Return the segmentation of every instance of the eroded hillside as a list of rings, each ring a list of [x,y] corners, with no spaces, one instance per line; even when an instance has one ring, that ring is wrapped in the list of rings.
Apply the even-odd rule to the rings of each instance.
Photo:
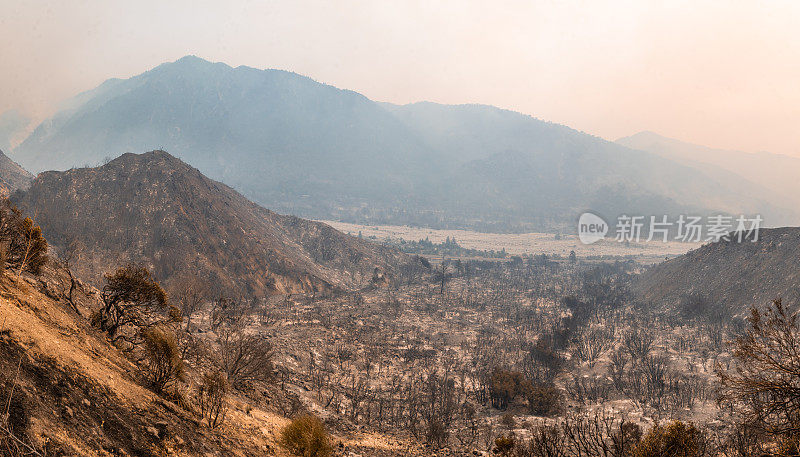
[[[367,286],[377,276],[387,274],[407,261],[407,257],[397,251],[367,243],[339,232],[327,225],[275,213],[252,203],[230,188],[207,178],[198,171],[163,151],[155,151],[140,155],[127,154],[100,167],[41,173],[28,191],[15,194],[14,201],[34,215],[49,240],[63,251],[79,247],[81,262],[76,263],[78,274],[97,282],[101,274],[127,262],[143,263],[153,269],[156,276],[168,285],[180,274],[190,271],[223,293],[259,297],[275,293],[310,292],[321,293]]]
[[[788,303],[796,303],[800,297],[800,269],[797,264],[800,257],[800,229],[793,227],[775,229],[762,229],[756,242],[746,240],[740,243],[735,239],[708,244],[679,257],[658,264],[641,276],[635,283],[634,288],[642,299],[658,304],[675,305],[690,296],[722,306],[738,314],[753,305],[762,306],[777,298],[781,298]]]
[[[33,179],[33,176],[19,165],[8,157],[0,149],[0,196],[6,197],[18,189],[23,189],[27,187]]]

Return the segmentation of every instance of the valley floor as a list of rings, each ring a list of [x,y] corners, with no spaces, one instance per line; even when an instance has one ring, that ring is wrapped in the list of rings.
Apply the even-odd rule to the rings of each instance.
[[[533,233],[513,234],[485,233],[469,230],[446,230],[404,226],[374,226],[332,221],[319,221],[330,225],[342,232],[380,242],[391,240],[418,241],[426,238],[435,243],[440,243],[448,239],[455,239],[461,247],[483,251],[500,251],[504,249],[509,255],[531,255],[546,254],[550,256],[560,256],[566,258],[573,250],[578,257],[612,258],[632,258],[641,263],[657,263],[669,258],[684,254],[689,251],[700,247],[701,243],[659,242],[620,243],[611,238],[589,245],[582,244],[574,234]]]

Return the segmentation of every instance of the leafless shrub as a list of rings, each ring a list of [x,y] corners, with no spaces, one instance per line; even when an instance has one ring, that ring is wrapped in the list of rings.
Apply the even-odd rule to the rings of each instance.
[[[238,388],[249,382],[260,382],[269,381],[273,374],[273,366],[272,362],[273,350],[271,343],[261,336],[247,334],[242,330],[221,330],[218,340],[221,366],[231,384]]]
[[[618,418],[599,411],[594,413],[580,413],[568,415],[562,422],[561,427],[565,442],[565,448],[570,456],[629,457],[641,438],[642,432],[638,425],[623,418]]]
[[[523,361],[523,370],[528,378],[537,383],[546,383],[553,379],[564,367],[565,361],[563,357],[555,351],[549,341],[545,338],[541,338],[526,351]]]
[[[526,441],[519,441],[512,456],[518,457],[633,457],[636,446],[640,443],[642,432],[639,426],[625,419],[598,411],[594,413],[576,413],[568,414],[555,424],[538,424],[531,429],[531,438]]]
[[[609,375],[616,389],[620,392],[624,392],[625,388],[625,379],[626,367],[628,364],[628,359],[625,352],[621,350],[616,350],[611,353],[610,358],[610,363],[608,367]]]
[[[589,367],[593,367],[602,353],[611,346],[614,340],[614,332],[606,329],[598,328],[592,328],[580,333],[575,339],[575,352],[579,359],[588,363]]]
[[[531,430],[531,436],[526,445],[518,445],[518,455],[528,457],[567,457],[564,435],[559,427],[554,425],[546,425],[542,424],[535,427]]]
[[[510,430],[511,430],[516,427],[516,421],[514,417],[513,413],[507,412],[501,416],[500,423],[502,425],[506,428]]]
[[[197,277],[190,274],[184,274],[177,279],[173,284],[171,288],[171,295],[175,300],[183,316],[186,320],[186,326],[187,330],[190,328],[192,316],[201,308],[210,293],[206,282]]]
[[[593,403],[602,401],[608,399],[611,391],[611,386],[605,377],[591,376],[586,376],[572,375],[572,381],[567,387],[567,391],[572,399],[583,404]]]
[[[215,428],[224,421],[227,410],[227,405],[226,396],[228,389],[228,383],[224,374],[220,372],[215,372],[204,374],[197,391],[197,402],[203,419],[210,428]]]
[[[212,342],[207,339],[185,331],[179,331],[176,335],[178,339],[178,344],[181,351],[181,358],[185,360],[196,367],[205,367],[216,363],[217,359]]]
[[[69,289],[64,293],[68,302],[76,313],[81,314],[77,306],[74,301],[74,293],[78,285],[77,280],[73,274],[72,269],[75,265],[75,263],[81,260],[85,247],[81,241],[73,237],[66,242],[61,252],[61,259],[63,260],[66,271],[70,279]]]
[[[11,457],[34,456],[42,456],[43,454],[29,439],[27,435],[30,422],[30,413],[24,399],[17,392],[17,385],[22,364],[22,359],[20,359],[13,378],[6,378],[5,374],[0,374],[0,412],[0,454]]]
[[[729,457],[748,457],[765,454],[764,450],[765,438],[764,434],[756,428],[747,424],[732,424],[725,436],[720,448],[722,454]]]
[[[427,443],[437,447],[442,447],[448,443],[450,428],[455,414],[457,405],[454,395],[454,380],[446,375],[442,376],[432,373],[420,379],[419,411],[424,427],[424,434]]]
[[[649,355],[653,348],[653,345],[655,340],[652,332],[647,329],[643,329],[637,325],[624,334],[623,341],[623,346],[627,351],[633,363],[637,361],[645,359]]]
[[[211,324],[212,330],[217,331],[221,328],[230,329],[238,329],[244,327],[247,319],[252,314],[253,310],[247,301],[240,299],[233,299],[225,297],[220,297],[212,302],[211,319]]]
[[[472,404],[465,402],[459,410],[458,419],[459,430],[454,436],[463,447],[470,447],[477,443],[481,432],[480,425],[480,419],[475,408]]]
[[[736,340],[734,348],[735,365],[732,370],[716,370],[723,388],[719,399],[721,403],[734,409],[743,423],[758,427],[774,437],[796,436],[800,431],[800,404],[797,393],[800,389],[800,332],[797,322],[798,313],[789,313],[780,300],[775,300],[767,310],[763,312],[753,307],[749,319],[749,326],[744,335]]]
[[[37,275],[48,259],[47,254],[48,245],[42,234],[41,228],[29,217],[24,217],[20,211],[4,199],[0,204],[0,245],[4,245],[5,255],[5,265],[17,269],[17,276],[23,271],[28,271]]]

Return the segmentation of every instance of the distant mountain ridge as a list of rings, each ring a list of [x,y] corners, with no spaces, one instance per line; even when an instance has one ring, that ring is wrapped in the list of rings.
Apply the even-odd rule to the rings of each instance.
[[[113,79],[73,99],[66,108],[39,126],[12,154],[30,170],[62,169],[93,164],[129,151],[166,149],[214,179],[227,183],[253,200],[274,210],[316,219],[334,219],[365,223],[411,224],[447,228],[472,228],[491,231],[530,231],[571,229],[579,213],[591,209],[613,220],[619,213],[666,214],[685,212],[767,213],[778,218],[795,214],[765,199],[765,190],[753,183],[718,178],[698,169],[515,112],[482,105],[444,105],[421,103],[402,106],[374,102],[356,92],[339,89],[287,71],[233,67],[189,56],[125,80]]]
[[[11,199],[21,207],[37,214],[37,219],[49,241],[59,249],[77,241],[84,246],[83,259],[74,266],[82,277],[98,281],[101,274],[130,262],[145,264],[168,286],[181,274],[190,272],[212,286],[215,292],[254,297],[280,293],[345,291],[370,286],[376,268],[387,275],[408,260],[407,255],[341,233],[324,224],[274,213],[249,201],[229,187],[207,178],[197,170],[162,150],[141,154],[126,154],[100,167],[40,173],[27,191],[16,193]]]
[[[28,128],[32,120],[15,109],[0,113],[0,150],[9,151],[25,138]]]
[[[644,131],[631,136],[618,139],[617,143],[631,148],[645,151],[703,170],[721,169],[734,174],[740,178],[755,182],[769,191],[771,196],[783,206],[796,206],[800,204],[800,158],[779,154],[764,152],[751,153],[739,151],[718,149],[689,143],[666,137],[650,131]]]

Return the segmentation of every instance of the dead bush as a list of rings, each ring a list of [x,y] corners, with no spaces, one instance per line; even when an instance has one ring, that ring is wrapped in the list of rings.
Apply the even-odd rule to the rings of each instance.
[[[22,213],[5,199],[0,205],[0,243],[3,247],[5,258],[5,266],[17,269],[19,273],[24,270],[37,275],[47,261],[47,253],[48,245],[42,234],[41,228],[29,217],[23,217]]]
[[[183,364],[174,333],[163,327],[156,326],[147,329],[142,332],[145,356],[144,364],[147,377],[155,392],[163,392],[166,386],[180,379],[183,374]]]
[[[189,273],[185,273],[174,282],[169,295],[177,300],[182,315],[186,320],[186,329],[190,329],[192,316],[197,313],[202,307],[206,300],[206,298],[209,294],[209,288],[207,283],[200,278]]]
[[[502,425],[506,428],[510,430],[514,429],[516,426],[516,421],[513,413],[507,412],[501,416],[500,423]]]
[[[233,299],[224,297],[220,297],[212,302],[211,309],[211,324],[212,330],[216,332],[221,328],[228,330],[240,329],[246,326],[246,322],[253,312],[253,308],[251,303],[243,299]]]
[[[29,442],[27,434],[30,423],[30,412],[23,396],[16,387],[16,379],[9,379],[0,375],[0,455],[12,457],[31,455],[40,455],[34,447]]]
[[[245,334],[242,330],[229,331],[222,329],[218,340],[221,365],[231,384],[238,388],[249,382],[262,382],[270,380],[273,374],[273,367],[272,363],[273,351],[271,343],[263,337]]]
[[[5,411],[0,412],[0,428],[12,435],[21,439],[26,435],[30,421],[28,411],[23,400],[18,397],[13,397],[2,403],[3,410],[7,408],[7,412]]]
[[[494,444],[495,445],[493,451],[494,453],[504,457],[510,457],[515,449],[516,441],[513,432],[507,436],[503,435],[495,439]]]
[[[198,385],[197,397],[198,405],[203,419],[210,428],[214,428],[223,422],[227,411],[226,395],[228,390],[228,383],[224,374],[219,372],[205,373],[199,386]]]
[[[169,321],[169,317],[162,316],[154,311],[167,309],[167,295],[145,267],[129,265],[105,276],[106,284],[103,289],[102,296],[104,307],[92,315],[92,323],[107,333],[112,339],[125,338],[126,335],[118,335],[123,327],[128,326],[142,328]]]
[[[15,396],[11,395],[10,389],[4,389],[7,391],[0,394],[0,425],[9,432],[19,437],[24,436],[27,432],[30,421],[29,413],[24,401],[19,394]]]
[[[280,444],[294,455],[302,457],[328,457],[333,453],[328,434],[323,424],[319,419],[312,415],[303,415],[293,420],[281,430]]]
[[[531,430],[531,438],[528,442],[526,447],[521,447],[520,456],[545,456],[562,457],[566,455],[567,444],[564,435],[558,426],[539,424]]]
[[[776,452],[773,455],[776,457],[795,457],[800,455],[800,437],[793,436],[791,437],[783,437],[778,440]]]
[[[798,390],[800,386],[800,355],[797,349],[800,345],[800,326],[798,322],[798,313],[789,311],[781,300],[775,300],[767,310],[752,308],[748,327],[743,335],[736,340],[733,349],[735,364],[731,370],[717,370],[722,385],[720,403],[735,410],[743,423],[752,425],[779,439],[792,438],[800,435],[800,405],[798,401]]]
[[[699,457],[707,455],[706,450],[706,441],[703,432],[692,424],[679,421],[675,421],[666,426],[655,425],[636,447],[633,453],[634,457]]]
[[[561,410],[562,396],[559,390],[554,385],[535,385],[528,388],[526,396],[531,414],[539,416],[552,416],[558,414]]]

